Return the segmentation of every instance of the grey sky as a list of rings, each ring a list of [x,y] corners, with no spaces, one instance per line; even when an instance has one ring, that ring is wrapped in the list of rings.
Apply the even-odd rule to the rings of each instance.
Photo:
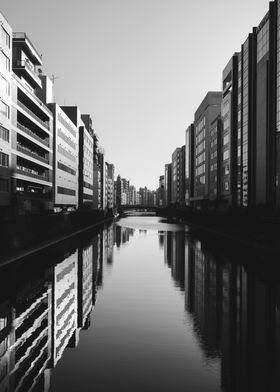
[[[0,8],[15,31],[25,31],[43,57],[45,73],[60,77],[55,81],[56,101],[60,104],[77,104],[83,113],[91,113],[94,127],[106,152],[106,160],[115,164],[116,172],[129,179],[137,187],[146,185],[151,188],[157,188],[159,175],[163,174],[164,164],[170,161],[173,150],[185,143],[185,129],[192,122],[194,113],[207,91],[221,89],[221,72],[234,51],[238,51],[254,25],[258,24],[268,9],[268,0],[207,0],[201,1],[173,0],[81,0],[76,2],[67,0],[51,1],[31,0],[25,1],[1,0]]]

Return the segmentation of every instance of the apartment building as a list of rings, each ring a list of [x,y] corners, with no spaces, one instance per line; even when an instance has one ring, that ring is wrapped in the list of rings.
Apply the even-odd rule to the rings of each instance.
[[[172,155],[171,178],[171,199],[172,203],[176,204],[185,205],[185,145],[179,148],[176,148]]]
[[[53,170],[52,146],[53,140],[53,118],[52,113],[49,109],[38,97],[42,88],[42,83],[39,75],[41,71],[42,63],[41,57],[26,34],[27,33],[13,33],[12,48],[13,63],[12,88],[12,107],[11,146],[12,190],[15,204],[17,205],[19,211],[26,211],[47,209],[49,210],[53,208],[52,192]]]
[[[0,11],[0,209],[5,208],[10,205],[11,201],[11,92],[12,70],[12,29],[2,13]]]

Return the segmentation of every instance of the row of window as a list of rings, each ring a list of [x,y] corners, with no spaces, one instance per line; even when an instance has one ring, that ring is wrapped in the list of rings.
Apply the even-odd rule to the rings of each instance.
[[[62,194],[67,195],[74,196],[76,195],[76,191],[72,189],[67,188],[59,186],[57,186],[57,192],[58,194]]]
[[[196,135],[198,135],[198,134],[202,129],[205,125],[205,115],[199,122],[197,126],[196,127]]]
[[[58,145],[58,152],[60,153],[66,157],[73,162],[76,163],[76,157],[70,152],[66,150],[60,145]]]
[[[72,136],[76,138],[77,133],[75,129],[64,119],[60,113],[58,115],[58,120],[72,135]]]
[[[72,149],[76,150],[76,144],[66,135],[64,133],[59,127],[57,133],[59,137],[67,143]]]
[[[68,166],[60,162],[57,163],[57,168],[66,172],[75,176],[76,175],[76,171],[71,168]]]

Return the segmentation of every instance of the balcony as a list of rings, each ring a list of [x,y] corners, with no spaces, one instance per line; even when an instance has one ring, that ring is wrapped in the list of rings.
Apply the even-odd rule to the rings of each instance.
[[[35,48],[26,34],[27,33],[21,32],[13,32],[13,44],[14,46],[18,46],[24,49],[28,56],[33,60],[34,64],[42,66],[42,60],[41,56]]]
[[[21,166],[17,166],[16,169],[16,173],[22,175],[26,176],[40,180],[44,181],[49,182],[49,176],[39,174],[39,173],[31,169]]]
[[[51,115],[52,115],[52,113],[48,107],[36,96],[33,90],[31,92],[31,87],[26,84],[22,83],[22,81],[14,72],[13,74],[13,78],[15,78],[20,85],[20,86],[25,88],[30,95],[30,93],[32,94],[32,98],[35,99],[38,104]]]
[[[35,139],[43,144],[48,147],[49,147],[49,141],[45,139],[43,139],[37,135],[37,134],[33,132],[28,128],[24,126],[18,122],[16,127],[31,137]]]
[[[42,120],[29,109],[21,102],[18,99],[17,102],[18,106],[25,110],[29,115],[37,121],[45,128],[49,131],[49,123],[48,121],[44,121]]]
[[[18,74],[22,74],[24,77],[33,88],[37,87],[42,88],[42,83],[40,78],[39,78],[31,64],[26,60],[15,60],[13,63],[13,71]]]
[[[17,146],[17,151],[21,152],[29,156],[42,162],[46,164],[49,164],[49,160],[43,157],[26,147],[18,143]]]

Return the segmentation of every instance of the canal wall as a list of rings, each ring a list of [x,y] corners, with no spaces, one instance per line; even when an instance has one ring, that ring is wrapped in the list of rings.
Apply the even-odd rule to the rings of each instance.
[[[188,225],[191,233],[197,233],[200,237],[204,237],[211,241],[222,241],[226,244],[246,248],[253,248],[265,254],[280,255],[280,243],[279,239],[280,229],[280,217],[270,214],[269,210],[260,208],[254,209],[232,209],[228,211],[197,211],[184,207],[166,207],[157,211],[158,215],[165,218],[170,222],[183,223]]]
[[[10,261],[27,255],[48,246],[53,245],[70,237],[81,233],[86,230],[90,229],[105,222],[109,222],[113,220],[113,215],[110,213],[105,214],[104,211],[94,210],[80,210],[67,213],[32,215],[28,216],[0,217],[0,236],[1,240],[0,253],[0,266]]]

